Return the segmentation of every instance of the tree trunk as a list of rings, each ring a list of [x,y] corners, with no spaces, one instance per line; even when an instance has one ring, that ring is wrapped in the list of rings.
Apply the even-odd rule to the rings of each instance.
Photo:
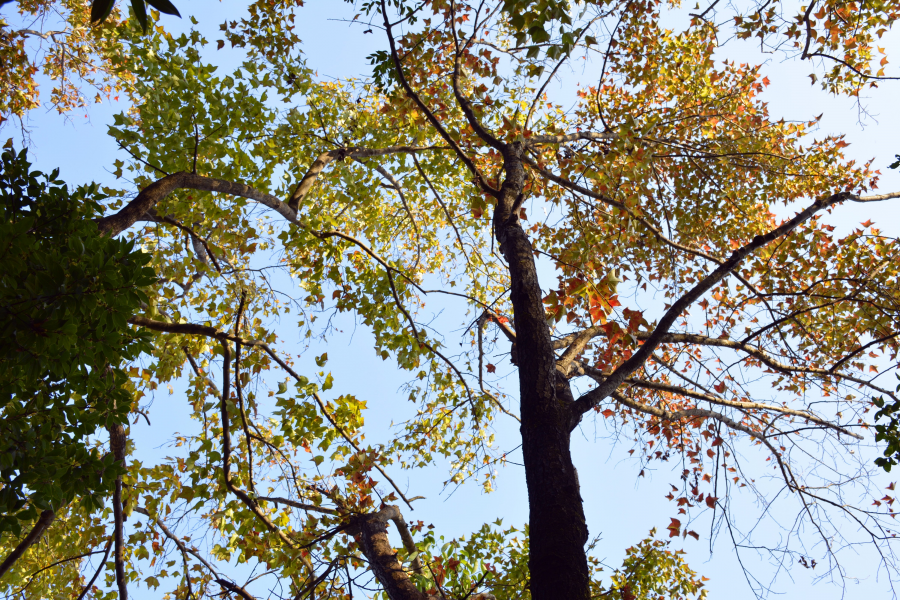
[[[550,334],[545,315],[532,247],[516,215],[523,193],[525,175],[521,160],[521,146],[512,143],[505,154],[506,176],[494,215],[495,234],[510,270],[520,388],[522,444],[530,513],[530,587],[533,600],[589,600],[589,572],[584,547],[588,536],[577,476],[570,454],[571,405],[573,400],[568,381],[557,372]]]

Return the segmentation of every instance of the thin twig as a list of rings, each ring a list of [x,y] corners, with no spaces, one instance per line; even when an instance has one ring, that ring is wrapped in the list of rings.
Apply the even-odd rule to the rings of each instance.
[[[104,556],[91,579],[83,589],[76,600],[82,600],[88,592],[93,586],[100,573],[103,569],[105,565],[114,540],[114,536],[110,536],[107,542],[104,552]]]

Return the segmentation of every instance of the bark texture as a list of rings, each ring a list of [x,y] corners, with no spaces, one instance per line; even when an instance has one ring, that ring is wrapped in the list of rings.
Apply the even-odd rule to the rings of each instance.
[[[545,314],[532,246],[518,219],[517,211],[521,203],[525,180],[521,146],[511,143],[504,152],[506,176],[494,215],[494,230],[510,270],[511,296],[514,312],[521,409],[520,413],[523,455],[529,501],[530,547],[529,565],[531,595],[534,600],[589,600],[589,567],[584,548],[588,534],[578,482],[570,451],[571,409],[573,400],[568,381],[557,372],[554,351]]]
[[[360,516],[356,518],[350,529],[363,554],[369,562],[369,567],[391,600],[428,600],[434,598],[418,590],[398,559],[388,537],[387,522],[391,520],[402,522],[403,518],[398,507],[393,505],[384,507],[378,512]]]

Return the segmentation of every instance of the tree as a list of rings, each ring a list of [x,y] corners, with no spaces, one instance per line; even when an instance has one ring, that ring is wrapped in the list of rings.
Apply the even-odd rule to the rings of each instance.
[[[228,576],[216,561],[260,563],[283,596],[350,596],[361,571],[373,574],[382,593],[393,600],[434,597],[565,598],[701,595],[701,583],[679,556],[650,538],[631,549],[622,569],[606,581],[589,542],[578,478],[570,451],[570,433],[589,418],[630,433],[640,466],[680,459],[668,535],[700,538],[690,524],[701,515],[729,532],[741,525],[741,491],[796,504],[799,514],[787,542],[768,548],[785,563],[808,562],[808,545],[818,544],[818,562],[842,575],[841,550],[869,541],[894,578],[892,500],[870,482],[875,469],[867,452],[874,401],[897,395],[871,376],[895,369],[898,334],[897,242],[867,224],[838,239],[824,217],[852,203],[888,201],[900,194],[872,195],[878,172],[845,159],[841,137],[810,138],[807,124],[773,119],[759,96],[768,82],[758,67],[712,60],[727,28],[709,20],[716,3],[675,32],[661,27],[665,6],[655,2],[466,4],[436,3],[364,2],[359,20],[385,33],[387,49],[371,56],[376,81],[319,82],[300,55],[292,4],[253,3],[246,19],[225,23],[219,44],[242,48],[247,59],[228,76],[207,62],[206,40],[197,32],[172,39],[159,31],[131,45],[126,69],[134,76],[137,105],[110,129],[131,159],[115,166],[141,190],[132,200],[114,202],[98,227],[105,236],[131,235],[150,253],[160,280],[146,292],[155,299],[131,324],[157,332],[150,362],[132,368],[136,402],[189,367],[189,401],[203,430],[178,439],[179,455],[154,467],[131,460],[112,519],[120,533],[127,513],[143,515],[114,564],[120,597],[142,569],[158,569],[143,582],[154,589],[168,575],[176,596],[255,593]],[[519,420],[530,513],[525,531],[489,526],[439,548],[434,534],[406,523],[398,504],[414,501],[389,475],[392,468],[420,469],[446,458],[458,484],[505,457],[492,446],[491,423],[500,418]],[[349,312],[373,333],[377,355],[410,374],[409,398],[417,407],[388,444],[365,445],[364,399],[331,393],[342,379],[299,373],[278,320],[293,314],[303,340],[327,336],[333,312]],[[836,67],[819,74],[828,90],[853,93],[884,75],[871,69],[873,36],[893,22],[897,7],[816,3],[786,21],[778,4],[735,14],[738,37],[796,41],[799,57],[832,60]],[[91,553],[103,545],[108,514],[71,511],[35,560],[58,562],[63,539]],[[578,89],[574,108],[547,95],[564,64],[581,59],[600,67],[597,85]],[[177,517],[195,521],[213,545],[205,554],[176,530]],[[507,352],[517,383],[504,389],[498,359]],[[434,305],[455,311],[449,322],[428,317]],[[387,534],[389,521],[399,530],[403,547],[396,551]],[[459,321],[466,323],[465,348],[455,354]],[[173,543],[180,557],[167,563],[161,540]],[[293,298],[288,281],[277,269],[298,280],[301,297]]]
[[[4,90],[4,96],[0,101],[0,126],[12,117],[22,118],[30,111],[42,105],[37,77],[44,77],[55,84],[50,93],[49,106],[62,114],[88,106],[87,90],[93,89],[95,104],[131,91],[131,74],[120,64],[124,43],[138,34],[115,9],[115,1],[96,0],[89,6],[83,2],[39,0],[17,3],[18,13],[16,26],[0,16],[0,60],[4,66],[0,73],[0,83]],[[148,30],[150,19],[157,22],[159,14],[152,11],[149,16],[144,1],[132,0],[130,16],[135,16],[144,34]],[[158,10],[171,15],[180,16],[176,8],[166,0],[151,0],[150,5]],[[12,1],[1,0],[0,8]]]
[[[121,94],[127,94],[130,86],[129,73],[119,70],[123,47],[121,36],[128,34],[129,28],[114,12],[103,24],[91,27],[88,8],[84,3],[75,1],[55,2],[48,0],[40,0],[35,2],[17,2],[18,16],[11,22],[4,16],[0,17],[0,83],[4,92],[0,102],[0,125],[12,117],[22,118],[31,110],[41,105],[38,78],[44,77],[54,84],[47,105],[62,113],[87,106],[87,89],[93,89],[93,102]]]
[[[25,151],[15,155],[10,144],[0,157],[0,207],[2,211],[0,259],[4,265],[0,282],[0,309],[3,315],[1,334],[6,343],[0,353],[0,457],[0,501],[2,508],[0,535],[22,535],[21,523],[37,522],[0,565],[2,576],[54,520],[56,513],[77,498],[88,513],[102,507],[104,499],[121,482],[123,453],[103,456],[86,441],[104,427],[116,436],[132,411],[132,397],[127,388],[128,374],[120,367],[149,349],[145,336],[128,329],[127,321],[145,298],[138,289],[155,282],[153,271],[144,267],[150,256],[134,250],[134,242],[99,236],[93,218],[103,213],[97,185],[81,187],[72,192],[53,174],[31,171]]]

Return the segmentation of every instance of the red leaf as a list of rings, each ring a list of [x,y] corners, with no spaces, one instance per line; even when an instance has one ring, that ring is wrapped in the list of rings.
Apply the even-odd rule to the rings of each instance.
[[[719,393],[724,393],[726,388],[726,386],[724,382],[720,382],[719,384],[714,385],[714,389]]]
[[[693,531],[690,531],[686,532],[686,535],[689,535],[694,538],[694,539],[699,541],[699,534],[692,530]]]
[[[492,364],[488,363],[486,366],[486,370],[490,373],[494,373],[496,371],[496,367]]]
[[[606,418],[608,418],[615,414],[611,409],[607,409],[601,412],[601,414]]]
[[[667,528],[670,532],[669,537],[677,537],[680,533],[681,521],[675,518],[671,518],[671,523]]]
[[[707,496],[706,499],[706,503],[709,508],[714,509],[716,504],[717,498],[718,497],[711,496]]]

